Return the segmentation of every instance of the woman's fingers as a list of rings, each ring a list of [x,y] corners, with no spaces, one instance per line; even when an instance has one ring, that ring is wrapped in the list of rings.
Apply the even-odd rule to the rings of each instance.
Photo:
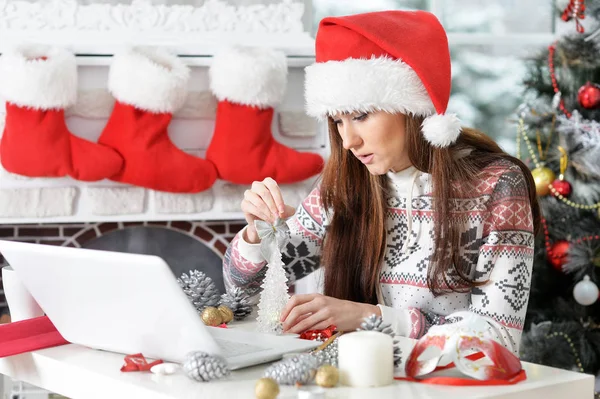
[[[310,301],[315,298],[319,294],[303,294],[299,295],[295,295],[290,298],[282,311],[280,318],[280,321],[284,322],[293,308],[297,306]]]
[[[250,190],[246,190],[244,194],[244,200],[242,204],[244,209],[244,202],[247,202],[245,209],[258,218],[265,221],[273,220],[269,209],[259,195]]]
[[[254,182],[252,185],[252,192],[258,195],[266,205],[268,209],[271,216],[268,220],[274,222],[279,216],[279,211],[272,193],[270,189],[262,182]],[[275,189],[278,190],[278,188]]]
[[[315,329],[319,329],[321,325],[324,329],[330,324],[329,320],[328,313],[323,310],[320,310],[314,313],[302,320],[297,322],[297,323],[286,330],[284,327],[284,331],[286,332],[299,334],[305,331]]]
[[[276,212],[275,212],[278,216],[282,216],[285,212],[285,204],[282,195],[281,191],[276,181],[271,178],[267,178],[263,180],[264,186],[268,189],[274,201],[275,209],[276,207]]]

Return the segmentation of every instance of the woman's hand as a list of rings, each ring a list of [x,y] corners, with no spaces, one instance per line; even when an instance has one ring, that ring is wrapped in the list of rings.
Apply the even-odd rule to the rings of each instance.
[[[244,237],[248,243],[256,243],[261,242],[254,226],[254,220],[262,220],[273,224],[277,218],[286,218],[295,214],[295,208],[285,205],[279,186],[272,178],[267,178],[260,182],[256,181],[252,183],[251,189],[245,191],[244,198],[241,203],[241,209],[248,224],[246,231],[247,237]]]
[[[295,333],[301,333],[308,330],[319,329],[324,329],[331,325],[335,325],[338,330],[349,331],[357,329],[365,318],[373,314],[381,315],[380,309],[375,305],[342,300],[318,294],[307,294],[305,295],[296,295],[291,298],[282,312],[281,318],[284,332]]]

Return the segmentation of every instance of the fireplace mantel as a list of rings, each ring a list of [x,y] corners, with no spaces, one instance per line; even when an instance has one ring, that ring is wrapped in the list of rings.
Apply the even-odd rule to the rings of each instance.
[[[96,4],[82,5],[76,0],[46,0],[40,1],[0,0],[0,53],[8,46],[20,43],[24,40],[66,46],[79,54],[111,54],[117,48],[129,45],[162,45],[172,47],[179,55],[211,55],[220,46],[230,44],[276,47],[293,56],[312,56],[314,43],[310,34],[305,31],[303,23],[304,5],[301,1],[285,0],[272,4],[260,4],[241,6],[231,5],[225,0],[206,0],[201,6],[181,5],[157,5],[148,0],[133,0],[128,4]]]
[[[219,0],[207,0],[199,7],[176,5],[153,5],[147,0],[134,0],[129,4],[112,5],[108,4],[80,5],[74,0],[52,0],[36,2],[0,0],[0,52],[16,44],[41,43],[65,47],[77,54],[79,84],[78,103],[67,110],[67,125],[74,134],[93,141],[97,140],[110,114],[114,101],[105,88],[113,54],[125,46],[138,45],[165,46],[180,56],[192,70],[187,103],[175,115],[169,129],[172,141],[184,151],[202,158],[211,139],[214,125],[216,101],[208,90],[208,70],[215,50],[231,44],[274,47],[286,53],[289,69],[285,99],[276,110],[272,128],[275,139],[292,148],[319,153],[326,158],[328,151],[326,126],[305,116],[303,91],[304,67],[314,62],[314,39],[303,29],[302,18],[305,4],[288,0],[268,5],[234,6]],[[125,185],[108,180],[86,183],[67,178],[27,178],[11,174],[0,168],[0,224],[117,222],[183,220],[240,220],[239,204],[247,187],[218,180],[210,190],[196,194],[171,194]],[[287,203],[296,206],[314,185],[315,179],[281,187]],[[3,105],[0,110],[0,129],[4,122]]]

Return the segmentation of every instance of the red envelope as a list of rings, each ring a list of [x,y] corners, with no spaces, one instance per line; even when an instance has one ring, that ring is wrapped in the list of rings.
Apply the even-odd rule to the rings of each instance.
[[[0,326],[0,358],[11,356],[41,349],[68,344],[69,342],[64,339],[47,316],[40,317],[1,325]]]

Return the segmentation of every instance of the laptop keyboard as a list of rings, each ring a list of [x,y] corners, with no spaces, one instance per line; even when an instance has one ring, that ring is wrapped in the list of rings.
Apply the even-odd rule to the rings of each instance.
[[[269,350],[269,348],[243,343],[238,342],[219,339],[214,339],[218,344],[222,350],[223,355],[225,358],[238,356]]]

